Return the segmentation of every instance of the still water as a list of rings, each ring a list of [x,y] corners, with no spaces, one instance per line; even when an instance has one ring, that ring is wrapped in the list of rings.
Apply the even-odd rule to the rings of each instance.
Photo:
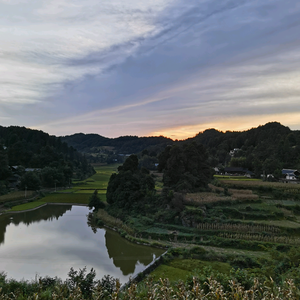
[[[165,251],[159,249],[133,244],[121,237],[116,232],[105,229],[98,229],[95,233],[88,224],[87,215],[89,211],[87,207],[66,205],[49,205],[33,211],[16,214],[0,216],[0,271],[6,272],[8,278],[32,280],[37,276],[57,276],[65,280],[71,267],[77,270],[86,266],[88,271],[93,267],[96,271],[96,275],[98,279],[107,274],[119,279],[123,283],[127,281],[129,277],[143,270],[146,265],[150,263]]]

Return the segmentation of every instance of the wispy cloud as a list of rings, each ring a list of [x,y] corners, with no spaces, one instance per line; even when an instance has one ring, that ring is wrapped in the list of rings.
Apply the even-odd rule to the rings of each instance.
[[[155,132],[166,133],[180,129],[180,136],[201,130],[202,125],[224,124],[237,127],[237,122],[230,122],[233,118],[242,122],[246,118],[264,121],[268,115],[271,121],[284,115],[283,123],[300,129],[300,121],[296,125],[292,116],[300,110],[299,92],[300,70],[299,50],[300,4],[295,0],[244,0],[191,0],[187,2],[182,0],[128,1],[115,0],[98,2],[94,0],[80,1],[57,0],[28,2],[13,0],[0,2],[0,10],[6,16],[0,19],[0,72],[7,75],[0,80],[0,115],[3,125],[16,124],[40,128],[55,134],[69,134],[80,131],[93,132],[108,136],[117,136],[125,134],[147,135]]]

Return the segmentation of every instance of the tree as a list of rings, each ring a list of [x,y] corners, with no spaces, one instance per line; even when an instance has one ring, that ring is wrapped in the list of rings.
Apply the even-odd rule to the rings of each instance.
[[[130,209],[137,206],[142,205],[143,201],[147,195],[149,195],[154,192],[155,184],[153,179],[150,174],[143,169],[139,170],[138,167],[138,159],[136,155],[130,155],[126,160],[123,165],[118,168],[119,173],[117,174],[115,173],[111,175],[108,185],[107,192],[107,201],[109,204],[117,206],[119,208],[126,209]]]
[[[65,182],[65,178],[63,172],[57,169],[58,168],[45,167],[41,172],[43,186],[50,187],[52,188],[57,185],[63,186]]]
[[[101,200],[98,195],[98,191],[96,190],[95,190],[91,197],[90,197],[88,206],[89,206],[90,209],[94,208],[97,212],[97,210],[105,207],[105,205]]]
[[[41,181],[38,175],[34,172],[27,172],[22,176],[21,181],[21,189],[27,188],[29,190],[39,190],[41,186]]]
[[[2,145],[0,143],[0,180],[4,180],[6,179],[11,175],[11,171],[9,169],[8,163],[8,159],[6,151],[4,150]]]
[[[188,143],[180,147],[176,145],[171,147],[169,146],[163,151],[159,157],[159,170],[164,171],[163,180],[164,186],[169,187],[177,191],[190,191],[190,192],[198,190],[202,188],[206,188],[212,177],[212,168],[207,164],[208,156],[206,151],[202,145],[198,145],[194,142]]]
[[[130,155],[125,161],[123,165],[118,167],[118,171],[127,171],[136,172],[138,170],[138,166],[139,162],[138,161],[138,157],[135,155]]]

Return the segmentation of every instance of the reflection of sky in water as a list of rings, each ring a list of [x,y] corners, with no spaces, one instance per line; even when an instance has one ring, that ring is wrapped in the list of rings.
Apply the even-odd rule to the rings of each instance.
[[[0,225],[1,235],[5,235],[5,239],[0,246],[0,271],[5,271],[9,278],[22,279],[30,279],[34,278],[36,274],[43,276],[48,275],[52,277],[57,276],[65,279],[71,267],[78,269],[87,266],[87,271],[94,267],[98,279],[107,274],[120,279],[123,283],[131,276],[142,270],[144,266],[151,262],[154,257],[159,255],[164,251],[130,243],[114,232],[102,229],[98,229],[96,235],[87,224],[87,219],[88,207],[73,206],[72,209],[65,212],[62,217],[56,218],[49,218],[46,222],[47,209],[53,210],[50,212],[55,214],[55,206],[48,206],[35,211],[24,214],[13,215],[13,219],[11,223],[8,216],[0,217]],[[37,217],[35,212],[43,213],[39,210],[44,210],[43,221]],[[23,216],[26,220],[27,225],[21,222]],[[60,216],[62,207],[60,209]]]

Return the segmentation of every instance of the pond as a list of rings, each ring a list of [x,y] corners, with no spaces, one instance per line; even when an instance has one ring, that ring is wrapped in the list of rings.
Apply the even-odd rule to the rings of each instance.
[[[108,274],[119,279],[123,283],[142,270],[157,257],[162,254],[163,250],[135,244],[129,242],[114,231],[101,228],[94,233],[92,228],[88,226],[87,217],[89,209],[83,206],[59,205],[47,205],[36,210],[27,212],[0,216],[0,272],[4,271],[8,278],[31,280],[38,276],[48,276],[66,279],[71,267],[77,270],[87,267],[87,271],[94,267],[98,279]]]

